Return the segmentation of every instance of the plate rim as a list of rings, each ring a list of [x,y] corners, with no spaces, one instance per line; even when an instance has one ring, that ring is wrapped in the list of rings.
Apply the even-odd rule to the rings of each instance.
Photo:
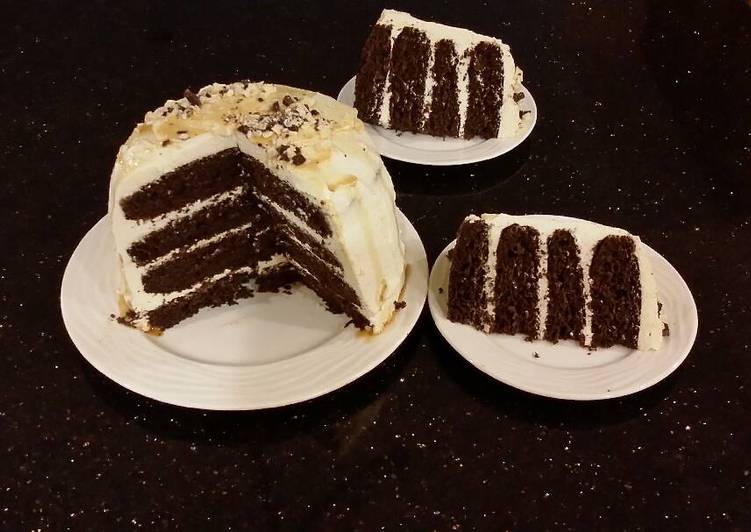
[[[439,263],[448,261],[447,252],[454,247],[457,239],[453,239],[439,254],[431,268],[428,289],[428,305],[433,322],[441,335],[452,348],[466,361],[489,377],[508,386],[537,396],[560,400],[577,401],[594,401],[615,399],[635,394],[654,386],[668,377],[685,361],[694,346],[698,331],[698,312],[693,295],[684,279],[673,265],[663,256],[647,244],[642,242],[649,252],[653,254],[667,266],[667,270],[675,279],[689,297],[685,302],[689,304],[690,313],[693,319],[688,325],[687,348],[679,355],[662,371],[636,385],[619,390],[596,393],[592,392],[550,393],[540,387],[526,385],[493,373],[487,368],[482,367],[474,357],[464,352],[472,350],[459,345],[446,325],[466,327],[471,329],[470,334],[484,337],[488,335],[467,325],[450,322],[442,312],[434,288],[441,280],[437,278],[437,270]],[[578,218],[560,215],[533,214],[527,215],[569,221],[589,221]],[[508,336],[498,334],[499,337]],[[555,368],[557,372],[562,368]]]
[[[327,385],[321,385],[305,393],[300,393],[282,400],[260,401],[224,397],[211,399],[195,398],[189,393],[181,397],[173,392],[164,393],[154,389],[153,385],[144,384],[134,377],[132,372],[122,373],[104,362],[109,354],[102,357],[90,352],[93,348],[90,341],[84,338],[80,326],[72,322],[74,301],[65,296],[71,289],[78,258],[86,246],[93,243],[98,231],[106,230],[109,214],[106,214],[93,225],[78,242],[67,262],[60,285],[60,309],[66,331],[73,345],[84,360],[105,377],[122,387],[141,396],[174,406],[212,411],[248,411],[280,408],[312,400],[347,386],[373,370],[391,356],[415,329],[426,303],[429,277],[429,266],[423,242],[411,221],[397,208],[397,214],[405,247],[405,259],[410,269],[402,296],[409,292],[413,294],[406,308],[400,311],[405,321],[401,323],[400,332],[391,338],[386,336],[376,335],[366,338],[367,342],[377,342],[379,338],[385,343],[376,356],[364,357],[369,361]],[[289,358],[273,361],[265,364],[244,366],[211,364],[203,361],[183,357],[157,346],[163,356],[173,358],[183,366],[204,370],[210,369],[214,378],[234,379],[240,377],[237,373],[241,371],[246,374],[271,369],[283,369],[285,365],[291,366],[297,358],[324,348],[323,344]],[[331,337],[327,342],[333,341],[351,328]],[[126,334],[145,334],[128,328]],[[92,278],[97,278],[102,273],[93,273]],[[398,325],[392,321],[387,327]],[[123,363],[126,367],[133,361]],[[339,362],[348,360],[344,356]],[[108,315],[105,320],[113,321]],[[112,323],[118,327],[124,326]]]
[[[380,147],[385,146],[396,145],[387,138],[379,134],[377,130],[386,130],[380,126],[364,123],[365,129],[368,133],[380,155],[387,158],[404,162],[426,166],[458,166],[480,162],[493,159],[510,152],[519,147],[531,134],[536,125],[538,117],[538,108],[533,96],[527,87],[522,84],[522,91],[525,95],[525,101],[530,102],[531,120],[529,127],[521,130],[521,134],[509,139],[513,139],[513,144],[482,155],[460,159],[437,161],[429,161],[423,158],[400,155],[391,152],[385,153]],[[350,78],[341,88],[335,100],[346,105],[352,105],[343,98],[350,89],[354,90],[354,85],[357,75]],[[477,145],[492,143],[500,143],[501,139],[485,139]],[[408,150],[410,149],[399,145],[399,150]],[[422,135],[429,138],[429,135]]]

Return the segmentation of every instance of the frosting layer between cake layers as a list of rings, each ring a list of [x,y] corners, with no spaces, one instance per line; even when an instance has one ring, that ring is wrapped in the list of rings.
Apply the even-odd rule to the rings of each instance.
[[[357,325],[379,332],[391,317],[405,281],[404,251],[396,218],[395,195],[390,176],[370,142],[354,110],[320,94],[281,85],[241,82],[210,85],[148,113],[120,150],[111,176],[109,210],[122,273],[121,295],[130,310],[132,323],[145,330],[159,326],[150,322],[170,305],[186,307],[190,295],[203,294],[214,284],[232,279],[234,295],[248,295],[240,286],[253,276],[292,273],[319,293],[331,309],[349,313]],[[217,304],[235,299],[226,289]]]
[[[518,101],[522,96],[522,70],[515,65],[509,46],[497,38],[481,35],[469,30],[421,20],[403,12],[385,9],[382,13],[364,47],[355,92],[355,105],[364,121],[390,128],[434,135],[467,138],[478,136],[486,138],[513,136],[520,127],[521,119]]]
[[[658,349],[662,342],[664,324],[660,316],[653,270],[639,238],[622,229],[579,220],[553,219],[541,216],[511,216],[503,214],[468,215],[460,228],[449,283],[449,319],[472,325],[487,332],[522,333],[531,338],[544,338],[550,340],[575,339],[588,348],[620,344],[640,349]]]

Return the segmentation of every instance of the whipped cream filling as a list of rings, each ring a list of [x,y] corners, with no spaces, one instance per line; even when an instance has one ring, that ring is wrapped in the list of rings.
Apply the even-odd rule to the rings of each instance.
[[[431,46],[430,49],[428,59],[428,63],[426,67],[427,74],[425,80],[423,98],[423,111],[421,117],[419,126],[423,127],[428,118],[432,101],[433,92],[435,84],[435,79],[433,75],[433,71],[435,59],[435,46]]]
[[[494,321],[495,315],[494,311],[495,307],[495,287],[497,259],[497,249],[503,227],[501,224],[489,224],[488,237],[488,256],[485,268],[486,275],[485,279],[484,292],[486,299],[486,314],[489,318],[490,322]],[[491,331],[491,323],[486,323],[484,328],[486,333]],[[479,221],[481,218],[475,218]]]
[[[538,259],[538,302],[537,306],[538,322],[538,338],[544,338],[547,328],[548,300],[548,280],[547,276],[548,264],[548,239],[549,235],[544,235],[540,234],[539,240]]]

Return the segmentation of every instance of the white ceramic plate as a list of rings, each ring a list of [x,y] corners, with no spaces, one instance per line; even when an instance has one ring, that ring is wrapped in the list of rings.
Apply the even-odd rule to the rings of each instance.
[[[487,139],[476,138],[468,140],[451,138],[445,138],[407,132],[398,132],[369,124],[365,124],[366,129],[380,154],[389,158],[417,164],[440,166],[468,164],[494,158],[510,151],[522,143],[530,134],[537,120],[537,108],[531,93],[523,87],[524,98],[518,103],[522,111],[529,111],[522,120],[522,126],[514,137],[502,139]],[[355,76],[344,85],[337,97],[338,101],[350,106],[354,104]]]
[[[160,337],[151,336],[118,323],[109,316],[116,313],[116,256],[107,217],[102,218],[82,239],[69,261],[62,281],[61,304],[64,322],[73,342],[86,359],[100,372],[126,388],[142,395],[175,405],[216,410],[250,410],[288,405],[317,397],[346,385],[374,368],[389,356],[406,337],[417,321],[425,302],[428,270],[426,255],[420,237],[405,216],[399,213],[408,269],[403,299],[407,304],[381,334],[373,336],[362,333],[352,326],[345,327],[348,317],[327,312],[313,293],[304,287],[295,289],[292,294],[259,294],[236,305],[204,310],[167,331]]]
[[[455,244],[455,240],[445,248],[432,268],[428,297],[430,310],[438,329],[451,346],[474,366],[494,378],[509,385],[528,392],[549,397],[574,400],[593,400],[619,397],[643,390],[659,382],[673,372],[686,358],[695,340],[698,324],[697,312],[694,300],[685,282],[667,260],[646,245],[648,256],[653,266],[658,290],[658,298],[663,303],[662,314],[670,327],[670,336],[665,338],[661,349],[657,351],[640,351],[618,346],[605,349],[589,350],[572,341],[561,341],[555,344],[540,340],[529,342],[521,335],[486,334],[467,325],[450,322],[447,318],[448,277],[450,266],[447,253]],[[543,216],[550,219],[564,219],[557,216]]]

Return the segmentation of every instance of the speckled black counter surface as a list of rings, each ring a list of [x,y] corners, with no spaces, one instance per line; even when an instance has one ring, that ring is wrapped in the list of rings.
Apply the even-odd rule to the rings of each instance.
[[[398,2],[388,6],[500,36],[510,43],[540,108],[538,124],[529,140],[511,154],[482,164],[437,169],[387,161],[398,191],[398,204],[421,233],[431,264],[468,211],[551,212],[629,228],[671,261],[692,288],[699,310],[699,336],[688,361],[663,383],[635,396],[603,402],[575,403],[538,398],[499,384],[470,367],[436,332],[427,310],[406,343],[376,370],[342,390],[306,404],[266,412],[214,413],[181,409],[138,397],[100,375],[79,355],[68,338],[59,312],[58,295],[64,265],[82,235],[105,213],[109,172],[118,148],[145,111],[182,92],[216,80],[267,79],[335,94],[356,70],[360,46],[382,6],[372,2],[246,2],[176,3],[157,8],[141,3],[17,3],[4,7],[0,35],[0,208],[0,530],[430,530],[534,530],[555,529],[748,530],[751,526],[751,303],[751,52],[751,8],[744,2]]]

